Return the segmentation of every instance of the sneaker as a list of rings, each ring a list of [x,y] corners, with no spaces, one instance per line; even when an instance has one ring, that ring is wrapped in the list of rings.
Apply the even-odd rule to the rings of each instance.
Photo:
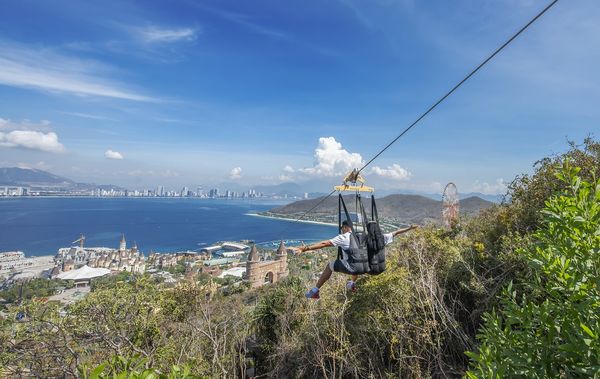
[[[357,287],[355,282],[351,280],[349,280],[346,284],[346,289],[354,293],[355,292],[357,292]]]
[[[318,299],[320,298],[319,293],[319,289],[315,287],[314,287],[305,294],[306,298],[313,299]]]

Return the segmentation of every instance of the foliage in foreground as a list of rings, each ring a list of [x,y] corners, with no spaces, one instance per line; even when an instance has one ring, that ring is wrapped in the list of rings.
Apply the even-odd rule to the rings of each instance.
[[[536,244],[522,251],[532,268],[533,276],[531,281],[509,285],[502,293],[499,309],[487,314],[479,338],[482,342],[478,353],[468,353],[474,360],[472,369],[467,375],[472,378],[479,377],[498,378],[508,376],[530,378],[567,377],[600,377],[600,179],[590,184],[576,175],[581,170],[567,167],[556,176],[568,186],[567,192],[549,199],[543,212],[543,227],[535,233]]]
[[[79,373],[82,379],[193,379],[201,377],[192,375],[189,367],[185,367],[173,366],[167,374],[158,371],[154,369],[145,367],[146,360],[139,357],[132,357],[128,358],[120,356],[114,356],[112,359],[96,367],[89,369],[84,366],[79,368]]]

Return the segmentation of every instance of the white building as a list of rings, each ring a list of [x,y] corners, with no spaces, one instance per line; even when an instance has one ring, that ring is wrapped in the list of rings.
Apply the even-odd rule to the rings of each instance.
[[[31,263],[26,260],[23,252],[19,251],[13,251],[9,252],[4,252],[0,253],[0,274],[4,274],[8,273],[12,271],[19,271],[24,268],[31,264]]]

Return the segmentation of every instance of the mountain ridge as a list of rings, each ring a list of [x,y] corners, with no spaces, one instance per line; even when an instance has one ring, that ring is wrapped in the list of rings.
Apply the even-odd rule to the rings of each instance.
[[[379,217],[398,220],[404,223],[416,223],[421,224],[429,222],[439,222],[441,218],[442,202],[422,195],[400,194],[395,194],[376,199]],[[302,200],[271,209],[269,213],[281,216],[290,216],[305,212],[314,207],[322,198]],[[495,203],[473,196],[460,201],[459,211],[462,216],[472,216],[487,208],[492,207]],[[328,217],[337,215],[338,209],[338,198],[333,196],[327,199],[311,212],[314,216]],[[344,200],[351,213],[356,211],[354,195],[344,195]],[[371,204],[370,197],[364,197],[363,203],[368,214],[370,214]]]
[[[4,168],[0,168],[0,185],[11,185],[15,186],[32,185],[42,185],[63,186],[67,187],[77,185],[73,180],[50,173],[42,170],[31,168],[6,167]]]
[[[96,188],[110,190],[110,189],[123,190],[123,188],[115,185],[109,184],[81,183],[72,180],[43,170],[32,168],[5,167],[0,169],[0,186],[48,187],[66,189],[75,189],[79,190],[92,189]]]

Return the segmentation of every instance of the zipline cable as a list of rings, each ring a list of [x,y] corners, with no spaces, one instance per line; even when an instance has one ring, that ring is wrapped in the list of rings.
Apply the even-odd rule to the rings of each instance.
[[[283,236],[293,226],[298,222],[299,222],[311,212],[319,206],[335,193],[337,190],[333,189],[329,194],[325,196],[311,208],[307,211],[302,214],[298,219],[296,219],[290,223],[280,232],[281,240],[284,240]]]
[[[322,199],[314,206],[303,214],[302,213],[301,217],[294,221],[294,222],[298,222],[300,221],[308,214],[313,210],[315,209],[332,195],[337,191],[335,189],[332,191]]]
[[[431,106],[403,131],[372,158],[358,170],[359,173],[369,165],[418,123],[448,97],[463,84],[507,46],[554,5],[558,2],[558,0],[554,0],[548,5],[532,19],[511,37],[480,64],[435,103]]]
[[[382,149],[372,158],[358,170],[358,174],[368,166],[404,135],[415,126],[441,103],[453,93],[491,60],[536,21],[560,0],[554,0],[549,4],[526,24],[513,35],[474,69],[449,91],[423,113],[418,118]],[[293,223],[299,222],[337,191],[334,190],[324,197],[314,206],[312,208],[305,212],[297,219]],[[288,227],[283,231],[287,231]]]

